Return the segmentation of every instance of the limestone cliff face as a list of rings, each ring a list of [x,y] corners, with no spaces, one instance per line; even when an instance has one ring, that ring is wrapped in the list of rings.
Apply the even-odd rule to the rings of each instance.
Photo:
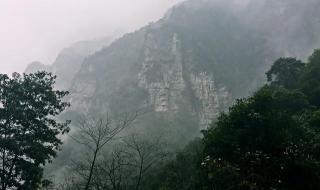
[[[178,100],[182,98],[182,93],[185,87],[185,82],[183,78],[183,65],[181,52],[177,35],[175,32],[172,37],[172,41],[168,43],[172,45],[165,48],[161,48],[157,46],[155,38],[151,32],[146,35],[145,44],[142,65],[142,67],[138,75],[139,80],[138,85],[144,88],[148,91],[149,95],[149,102],[157,112],[174,111],[178,111]]]
[[[215,118],[229,105],[232,99],[232,95],[227,91],[225,87],[220,88],[216,87],[213,75],[210,75],[205,72],[196,73],[190,72],[190,68],[184,68],[187,67],[182,57],[182,53],[181,44],[177,33],[173,33],[171,38],[168,42],[168,46],[161,48],[157,46],[156,37],[151,33],[147,33],[146,36],[141,70],[138,75],[139,83],[138,81],[139,86],[144,88],[148,91],[149,97],[149,105],[157,112],[176,112],[180,110],[180,105],[184,103],[189,104],[189,111],[193,110],[195,115],[198,115],[201,127],[207,127],[214,117]],[[188,99],[186,92],[187,84],[195,96],[194,101],[198,103],[197,107],[192,107],[191,103],[184,100]]]
[[[117,89],[125,88],[124,92],[131,81],[136,88],[146,92],[146,96],[139,99],[142,103],[136,107],[144,106],[151,109],[156,113],[175,114],[184,111],[188,112],[194,117],[199,119],[199,123],[203,129],[211,122],[212,118],[217,116],[219,112],[225,109],[226,103],[230,104],[232,97],[231,93],[227,92],[226,88],[218,88],[215,83],[213,75],[199,72],[191,72],[189,67],[191,60],[184,60],[180,37],[176,32],[167,33],[165,38],[152,30],[141,30],[138,39],[141,43],[136,51],[141,52],[138,56],[132,57],[125,62],[113,63],[115,62],[106,63],[102,60],[108,60],[104,51],[113,51],[114,47],[120,44],[114,43],[106,50],[99,52],[95,56],[91,57],[83,64],[81,69],[77,74],[73,84],[70,89],[72,95],[70,99],[72,106],[71,110],[84,112],[99,111],[113,111],[110,104],[120,104],[120,102],[114,103],[113,98],[119,96]],[[137,38],[133,34],[126,38]],[[161,45],[157,42],[161,40]],[[132,97],[136,94],[130,94]],[[108,66],[104,67],[105,63]],[[125,98],[121,101],[126,101]]]
[[[194,52],[187,48],[183,48],[183,40],[176,31],[170,29],[165,33],[160,32],[166,27],[162,22],[151,24],[151,25],[125,37],[118,42],[88,58],[76,76],[76,79],[70,90],[72,94],[71,98],[72,110],[81,110],[85,112],[89,112],[94,110],[112,111],[112,104],[117,104],[114,100],[114,96],[119,96],[117,89],[125,88],[132,81],[136,88],[146,92],[146,94],[139,107],[144,106],[151,109],[154,113],[162,113],[172,115],[182,112],[187,112],[199,121],[199,126],[204,129],[211,123],[212,119],[217,117],[221,111],[223,111],[232,103],[233,97],[232,93],[222,84],[218,84],[215,80],[215,75],[210,70],[201,72],[194,69]],[[115,55],[119,52],[114,52],[124,41],[132,41],[133,47],[136,53],[132,54],[132,49],[128,48],[120,55]],[[113,62],[105,62],[109,60],[113,60]],[[132,97],[136,94],[130,94]]]
[[[213,79],[214,77],[209,75],[205,72],[196,75],[192,75],[192,81],[193,89],[195,90],[196,96],[200,101],[200,108],[199,113],[201,125],[202,126],[206,127],[207,126],[211,123],[212,119],[217,118],[218,116],[221,112],[226,110],[226,109],[231,103],[233,99],[231,94],[227,91],[225,87],[221,87],[221,88],[216,87],[215,81]]]
[[[160,20],[132,33],[126,35],[108,46],[86,58],[74,78],[70,89],[72,106],[73,111],[86,112],[119,112],[145,108],[152,112],[152,119],[148,118],[141,123],[161,128],[157,117],[161,117],[161,121],[167,120],[179,122],[180,129],[186,128],[187,124],[182,122],[188,119],[197,122],[190,122],[195,128],[199,127],[204,128],[215,118],[238,98],[246,96],[264,83],[264,74],[274,59],[285,55],[284,50],[277,50],[271,46],[275,28],[278,30],[283,22],[294,10],[299,8],[299,15],[293,20],[308,20],[306,8],[300,9],[300,1],[281,0],[286,2],[286,6],[272,7],[268,9],[262,9],[269,6],[269,1],[262,1],[260,12],[252,12],[252,7],[257,1],[249,0],[239,8],[238,1],[189,0],[174,7]],[[279,36],[279,42],[285,41],[284,47],[288,47],[286,51],[296,52],[293,50],[310,45],[309,49],[314,48],[319,39],[312,35],[303,35],[299,29],[286,25],[280,30],[287,31],[294,36],[302,35],[294,39],[304,39],[302,44],[291,40],[289,44],[286,38]],[[309,24],[316,34],[319,24],[310,21],[302,23]],[[319,1],[313,0],[315,5],[319,5]],[[260,30],[261,24],[265,26],[263,31]],[[267,22],[265,25],[261,20]]]
[[[57,61],[62,64],[57,64],[56,71],[63,71],[68,77],[68,69],[77,69],[70,84],[70,99],[72,106],[67,114],[73,115],[91,113],[96,115],[115,114],[140,110],[146,111],[145,115],[141,116],[132,130],[149,134],[162,135],[167,138],[169,143],[183,145],[191,139],[199,135],[201,129],[208,127],[209,123],[218,116],[221,111],[225,111],[237,99],[248,95],[264,83],[264,74],[274,60],[281,56],[285,56],[287,52],[294,56],[296,51],[309,56],[309,49],[319,48],[320,23],[313,18],[320,18],[320,0],[307,0],[313,4],[297,0],[241,0],[241,7],[238,0],[187,0],[173,8],[160,20],[134,32],[127,34],[98,51],[94,52],[90,55],[84,56],[80,53],[80,59],[68,58],[68,54],[63,54]],[[276,2],[285,2],[285,6],[269,7]],[[80,63],[76,68],[71,65],[75,62]],[[63,65],[71,63],[66,70]],[[301,20],[299,25],[291,24]],[[308,32],[302,30],[311,28]]]

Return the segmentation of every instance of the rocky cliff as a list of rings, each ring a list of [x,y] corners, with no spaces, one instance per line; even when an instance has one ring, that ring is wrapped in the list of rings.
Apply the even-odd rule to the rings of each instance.
[[[186,136],[196,132],[200,128],[204,128],[236,99],[247,95],[263,84],[264,73],[271,63],[280,56],[296,56],[302,58],[320,45],[320,31],[319,12],[320,2],[316,0],[310,0],[306,3],[295,0],[248,0],[244,1],[234,0],[229,1],[215,0],[188,0],[174,7],[160,20],[136,31],[125,35],[111,44],[105,43],[105,47],[98,51],[101,45],[90,48],[90,44],[83,44],[63,50],[49,70],[57,74],[59,78],[59,87],[68,88],[71,93],[70,100],[73,106],[69,112],[76,113],[118,113],[140,109],[148,110],[149,115],[145,117],[140,125],[145,127],[160,128],[173,125]]]
[[[69,119],[76,120],[78,115],[90,113],[99,116],[108,113],[116,116],[120,113],[144,110],[146,114],[140,117],[137,125],[132,128],[135,132],[140,131],[158,135],[163,134],[169,143],[180,146],[187,142],[192,138],[200,135],[200,129],[206,128],[210,122],[216,118],[221,111],[225,111],[236,99],[246,96],[264,83],[264,73],[276,58],[283,56],[292,56],[302,58],[306,57],[314,49],[320,47],[320,14],[319,10],[320,0],[311,0],[307,3],[296,0],[245,0],[232,0],[228,1],[216,0],[188,0],[174,7],[160,20],[131,33],[125,35],[104,48],[89,55],[71,58],[62,58],[68,54],[63,54],[58,58],[55,71],[61,70],[67,75],[61,75],[60,81],[72,79],[68,84],[70,93],[69,99],[73,107],[64,115]],[[67,143],[62,155],[72,156],[73,145]]]
[[[204,129],[220,112],[225,110],[232,103],[235,98],[245,96],[263,83],[263,73],[276,57],[282,55],[293,54],[298,49],[306,48],[306,51],[300,51],[300,55],[306,54],[319,43],[319,37],[302,34],[298,35],[299,28],[294,28],[289,24],[284,24],[281,30],[273,28],[280,25],[279,21],[285,21],[286,16],[288,21],[292,22],[309,18],[304,15],[309,12],[305,7],[301,8],[298,2],[286,1],[271,3],[267,1],[247,1],[245,5],[240,6],[238,1],[227,2],[212,0],[191,0],[173,7],[162,19],[139,30],[126,35],[100,51],[87,58],[84,62],[80,70],[75,76],[71,89],[73,109],[88,112],[123,112],[141,108],[145,108],[159,114],[168,114],[172,120],[176,113],[189,113],[185,116],[192,117]],[[282,39],[284,49],[278,47],[270,48],[275,42],[276,37]],[[288,35],[297,35],[296,41],[289,41],[282,31],[290,30]],[[294,18],[288,17],[296,7],[300,11]],[[247,12],[255,7],[262,13],[262,17],[258,12]],[[279,31],[279,36],[275,36],[274,30]],[[317,27],[312,25],[313,30],[320,31]],[[315,0],[313,4],[320,5]],[[299,44],[302,40],[307,43]],[[315,39],[311,43],[310,38]]]

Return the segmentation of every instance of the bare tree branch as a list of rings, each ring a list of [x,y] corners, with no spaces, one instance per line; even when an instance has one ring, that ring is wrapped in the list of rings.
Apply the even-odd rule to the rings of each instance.
[[[83,190],[87,190],[91,187],[92,178],[97,169],[96,168],[98,156],[103,149],[110,141],[114,140],[116,136],[131,125],[135,121],[139,114],[138,110],[136,113],[130,114],[126,113],[119,119],[111,119],[107,114],[105,118],[97,118],[99,119],[93,118],[83,117],[78,123],[77,136],[70,136],[74,141],[85,146],[89,150],[90,154],[90,158],[87,162],[85,168],[82,163],[73,163],[76,165],[75,169],[79,175],[85,178],[86,183]]]

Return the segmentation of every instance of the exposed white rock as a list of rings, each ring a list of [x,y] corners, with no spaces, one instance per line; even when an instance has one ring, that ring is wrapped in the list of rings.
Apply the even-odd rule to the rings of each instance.
[[[179,110],[179,103],[186,98],[184,93],[187,84],[191,83],[193,87],[191,87],[200,103],[198,112],[202,128],[206,128],[212,120],[212,118],[216,118],[223,109],[227,106],[230,101],[230,95],[225,88],[217,88],[212,76],[204,72],[196,74],[184,73],[190,77],[183,78],[184,65],[181,53],[181,45],[178,36],[175,32],[172,37],[170,49],[162,49],[156,46],[156,41],[155,36],[150,32],[146,37],[144,53],[144,58],[142,64],[141,70],[138,76],[139,80],[139,86],[145,88],[149,94],[149,104],[153,107],[156,112],[162,112],[175,111]],[[158,55],[160,51],[162,52],[166,52],[167,55],[162,57]]]
[[[230,102],[231,96],[228,92],[225,87],[219,88],[217,88],[214,79],[213,81],[213,76],[208,75],[206,72],[202,72],[198,74],[193,74],[191,77],[191,82],[193,86],[193,88],[197,97],[200,101],[200,110],[199,110],[201,126],[205,128],[209,125],[213,118],[217,118],[217,117],[221,111],[222,111],[227,107]]]
[[[142,64],[142,68],[139,74],[139,86],[145,88],[148,92],[150,96],[150,100],[149,102],[154,108],[154,110],[158,112],[175,111],[178,109],[177,100],[182,96],[182,92],[185,87],[185,83],[182,76],[182,68],[183,70],[181,54],[177,34],[174,34],[172,38],[172,47],[170,51],[163,49],[157,48],[154,37],[150,32],[146,38],[144,54],[144,60]],[[159,51],[165,52],[167,56],[163,57],[159,56]]]

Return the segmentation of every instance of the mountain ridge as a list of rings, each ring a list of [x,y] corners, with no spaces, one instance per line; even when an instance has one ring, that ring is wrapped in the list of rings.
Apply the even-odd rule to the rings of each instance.
[[[264,83],[264,73],[275,59],[282,56],[292,56],[303,57],[307,55],[320,44],[320,39],[315,35],[320,29],[320,24],[309,21],[310,15],[319,15],[316,10],[320,3],[314,0],[309,0],[310,4],[305,4],[299,1],[267,1],[263,0],[255,1],[249,0],[240,6],[239,1],[200,0],[202,1],[189,0],[178,4],[169,10],[163,18],[131,33],[127,34],[105,47],[87,57],[83,60],[69,85],[71,94],[70,100],[73,106],[70,111],[77,112],[94,112],[98,113],[131,111],[143,107],[157,114],[176,114],[181,111],[188,112],[194,120],[199,120],[200,128],[205,128],[220,112],[226,110],[235,99],[246,96]],[[302,26],[312,28],[312,35],[304,34]],[[294,36],[296,40],[289,40],[287,36]],[[291,24],[299,22],[298,26]]]

